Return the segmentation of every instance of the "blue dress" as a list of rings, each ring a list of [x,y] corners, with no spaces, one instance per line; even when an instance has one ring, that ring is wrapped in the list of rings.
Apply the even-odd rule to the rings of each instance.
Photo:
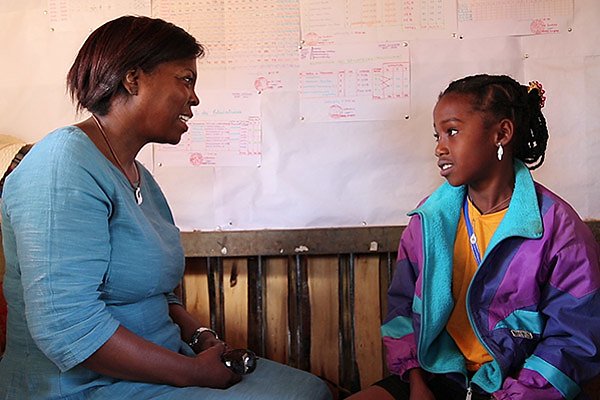
[[[119,325],[152,342],[176,352],[193,356],[190,348],[181,340],[179,327],[169,318],[168,303],[177,301],[172,292],[181,280],[184,269],[184,257],[180,236],[165,198],[151,174],[139,164],[143,202],[138,206],[128,180],[96,147],[82,130],[72,126],[56,130],[37,143],[15,171],[6,179],[2,209],[2,230],[6,261],[4,291],[8,305],[7,344],[5,355],[0,362],[0,399],[160,399],[259,399],[267,398],[328,399],[329,395],[325,385],[313,375],[279,364],[261,359],[255,372],[226,391],[199,387],[177,388],[173,386],[123,381],[98,374],[80,365],[114,334]]]

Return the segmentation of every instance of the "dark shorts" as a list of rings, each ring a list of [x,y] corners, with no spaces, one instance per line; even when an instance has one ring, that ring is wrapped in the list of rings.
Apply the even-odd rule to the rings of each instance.
[[[442,375],[436,375],[428,382],[428,386],[437,400],[465,400],[467,391],[456,382]],[[391,394],[397,400],[409,400],[410,392],[410,385],[406,382],[402,380],[396,375],[391,375],[373,384],[381,387]],[[486,393],[478,393],[473,390],[472,400],[487,400],[491,399],[491,395]]]

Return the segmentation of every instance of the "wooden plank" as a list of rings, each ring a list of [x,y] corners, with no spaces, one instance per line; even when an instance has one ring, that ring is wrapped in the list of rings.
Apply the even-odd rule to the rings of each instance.
[[[397,252],[380,254],[379,258],[380,292],[380,314],[381,318],[380,325],[382,325],[386,316],[387,316],[388,308],[387,294],[393,275],[394,269],[396,264]],[[385,348],[382,340],[381,342],[381,351],[382,355],[381,362],[384,377],[390,374],[389,373],[384,355],[385,353]],[[379,331],[377,335],[381,335]]]
[[[265,318],[266,322],[265,333],[265,348],[266,358],[282,363],[287,363],[288,347],[288,309],[287,305],[288,293],[288,262],[287,257],[273,257],[265,260],[266,287],[265,294]]]
[[[182,232],[181,236],[186,256],[191,257],[207,256],[216,257],[254,256],[258,255],[269,256],[334,254],[351,252],[358,253],[374,253],[388,251],[396,251],[403,227],[398,225],[390,227],[359,227],[337,228],[273,230],[237,231]]]
[[[223,285],[223,259],[216,257],[206,257],[207,269],[208,292],[210,315],[210,327],[214,330],[224,339],[225,337],[225,327],[224,323],[225,319],[224,314]]]
[[[360,388],[360,380],[356,356],[354,338],[355,327],[354,324],[354,299],[355,279],[354,275],[355,267],[355,254],[352,253],[348,254],[340,254],[338,257],[339,268],[338,272],[339,298],[339,309],[340,327],[339,334],[340,338],[339,345],[340,354],[339,361],[339,386],[343,391],[351,393],[357,392]]]
[[[202,326],[210,326],[210,318],[209,295],[207,273],[207,266],[205,258],[188,258],[186,261],[186,268],[184,277],[185,299],[185,305],[187,310],[198,319]]]
[[[339,322],[338,279],[339,267],[337,257],[333,256],[310,257],[308,268],[308,280],[311,309],[311,350],[310,357],[311,363],[310,368],[311,372],[335,384],[339,384],[339,372],[338,368],[339,356]]]
[[[380,303],[380,269],[379,256],[358,256],[355,265],[355,292],[354,312],[355,334],[355,348],[361,388],[366,388],[383,377],[382,360],[382,350],[379,327],[381,322]]]
[[[310,317],[311,310],[309,301],[308,290],[307,267],[307,256],[303,255],[288,256],[288,320],[290,336],[290,343],[288,355],[288,365],[304,370],[310,370],[310,326],[311,322]]]
[[[248,311],[247,302],[248,298],[247,269],[247,260],[242,258],[227,258],[223,260],[223,274],[224,278],[223,283],[225,330],[224,338],[230,347],[235,348],[247,348]]]
[[[250,256],[263,255],[282,256],[299,254],[316,255],[351,254],[396,252],[400,237],[405,226],[380,226],[378,227],[356,227],[300,229],[239,231],[204,231],[182,232],[181,237],[186,257],[197,257]],[[592,220],[586,222],[600,243],[600,221]]]
[[[266,352],[265,343],[265,299],[264,295],[265,285],[265,278],[263,260],[263,256],[247,257],[248,274],[248,347],[254,351],[259,357],[264,357]]]

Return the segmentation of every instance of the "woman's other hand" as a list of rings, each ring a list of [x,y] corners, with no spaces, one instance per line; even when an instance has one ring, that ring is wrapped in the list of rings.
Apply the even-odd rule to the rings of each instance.
[[[194,364],[195,366],[195,380],[194,385],[207,387],[224,389],[229,387],[240,381],[242,377],[236,374],[226,367],[222,361],[221,357],[227,346],[222,342],[213,337],[213,339],[208,339],[202,342],[202,346],[208,346],[196,356]]]

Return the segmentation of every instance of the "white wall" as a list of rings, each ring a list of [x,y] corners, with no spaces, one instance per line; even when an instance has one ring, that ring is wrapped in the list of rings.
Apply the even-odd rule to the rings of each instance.
[[[564,197],[587,219],[600,219],[600,184],[595,172],[600,160],[600,8],[599,0],[575,0],[575,14],[571,32],[547,35],[477,39],[410,39],[411,79],[411,106],[408,120],[334,123],[304,123],[298,119],[299,95],[292,91],[263,93],[261,100],[263,146],[261,167],[162,168],[153,170],[172,206],[177,222],[183,230],[286,228],[404,224],[407,220],[405,214],[424,196],[442,182],[434,161],[431,113],[437,95],[451,80],[474,73],[508,73],[522,82],[537,80],[543,82],[548,98],[544,112],[549,125],[550,137],[545,165],[534,172],[535,178]],[[90,29],[66,31],[49,29],[46,1],[22,0],[18,2],[0,0],[0,133],[13,135],[29,142],[38,140],[54,128],[80,120],[65,93],[65,74]]]

